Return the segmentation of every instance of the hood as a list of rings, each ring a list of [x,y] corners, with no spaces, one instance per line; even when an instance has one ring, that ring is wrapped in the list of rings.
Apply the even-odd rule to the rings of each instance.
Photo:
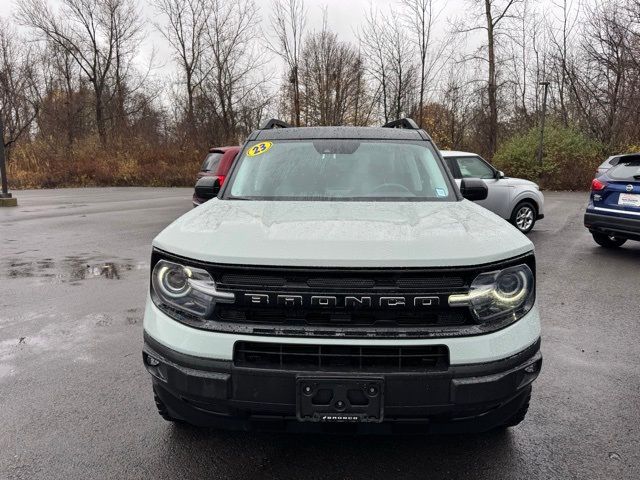
[[[177,255],[208,262],[228,264],[345,267],[420,267],[476,265],[510,258],[533,250],[533,244],[511,225],[487,210],[467,200],[452,202],[423,202],[239,201],[213,199],[176,220],[155,238],[153,246]]]
[[[525,186],[530,188],[537,189],[539,188],[537,184],[534,182],[527,180],[519,178],[506,177],[500,181],[505,181],[509,182],[509,185],[514,186]]]

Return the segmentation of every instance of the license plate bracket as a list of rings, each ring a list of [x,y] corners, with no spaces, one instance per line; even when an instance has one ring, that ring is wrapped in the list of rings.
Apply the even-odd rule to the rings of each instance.
[[[640,194],[634,194],[620,193],[619,195],[618,204],[623,206],[634,207],[640,207]]]
[[[384,391],[384,379],[376,377],[355,378],[345,377],[308,377],[302,376],[297,378],[296,386],[297,392],[297,419],[302,422],[325,422],[340,423],[367,422],[378,423],[383,421]]]

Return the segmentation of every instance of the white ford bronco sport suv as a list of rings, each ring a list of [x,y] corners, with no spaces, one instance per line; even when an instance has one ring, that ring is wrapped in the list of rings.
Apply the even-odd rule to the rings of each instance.
[[[151,284],[145,312],[143,361],[151,375],[158,412],[167,420],[205,426],[365,433],[480,431],[519,424],[528,410],[532,383],[541,369],[540,323],[535,294],[535,261],[532,243],[511,225],[472,201],[487,197],[486,185],[479,179],[463,179],[459,190],[429,136],[408,118],[379,127],[319,127],[291,128],[275,119],[250,135],[217,197],[179,218],[153,240]]]

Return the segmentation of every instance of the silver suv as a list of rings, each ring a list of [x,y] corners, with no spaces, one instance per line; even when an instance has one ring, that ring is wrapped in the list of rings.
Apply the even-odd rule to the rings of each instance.
[[[505,177],[504,173],[496,169],[477,154],[457,151],[440,151],[447,165],[459,186],[462,179],[469,178],[481,178],[487,185],[489,194],[486,199],[476,202],[484,207],[510,222],[523,233],[529,233],[533,228],[536,221],[544,218],[544,197],[536,183],[522,179]]]

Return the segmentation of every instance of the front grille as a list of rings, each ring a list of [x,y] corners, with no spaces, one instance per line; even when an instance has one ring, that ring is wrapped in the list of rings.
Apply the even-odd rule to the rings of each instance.
[[[253,266],[213,264],[183,259],[155,250],[152,259],[152,265],[162,257],[207,270],[215,281],[220,291],[234,293],[235,300],[233,304],[218,303],[208,318],[196,320],[172,311],[166,312],[174,318],[193,327],[205,330],[249,335],[330,338],[430,338],[479,335],[502,328],[513,321],[507,318],[502,322],[480,324],[475,321],[469,309],[464,307],[450,308],[448,302],[449,295],[468,292],[471,282],[480,273],[525,263],[535,272],[535,259],[531,254],[489,264],[462,267],[408,268],[358,268]]]
[[[234,365],[241,367],[290,370],[339,371],[415,371],[445,369],[449,366],[449,355],[447,347],[443,345],[393,347],[369,346],[321,345],[286,344],[252,342],[236,342],[234,349]]]

